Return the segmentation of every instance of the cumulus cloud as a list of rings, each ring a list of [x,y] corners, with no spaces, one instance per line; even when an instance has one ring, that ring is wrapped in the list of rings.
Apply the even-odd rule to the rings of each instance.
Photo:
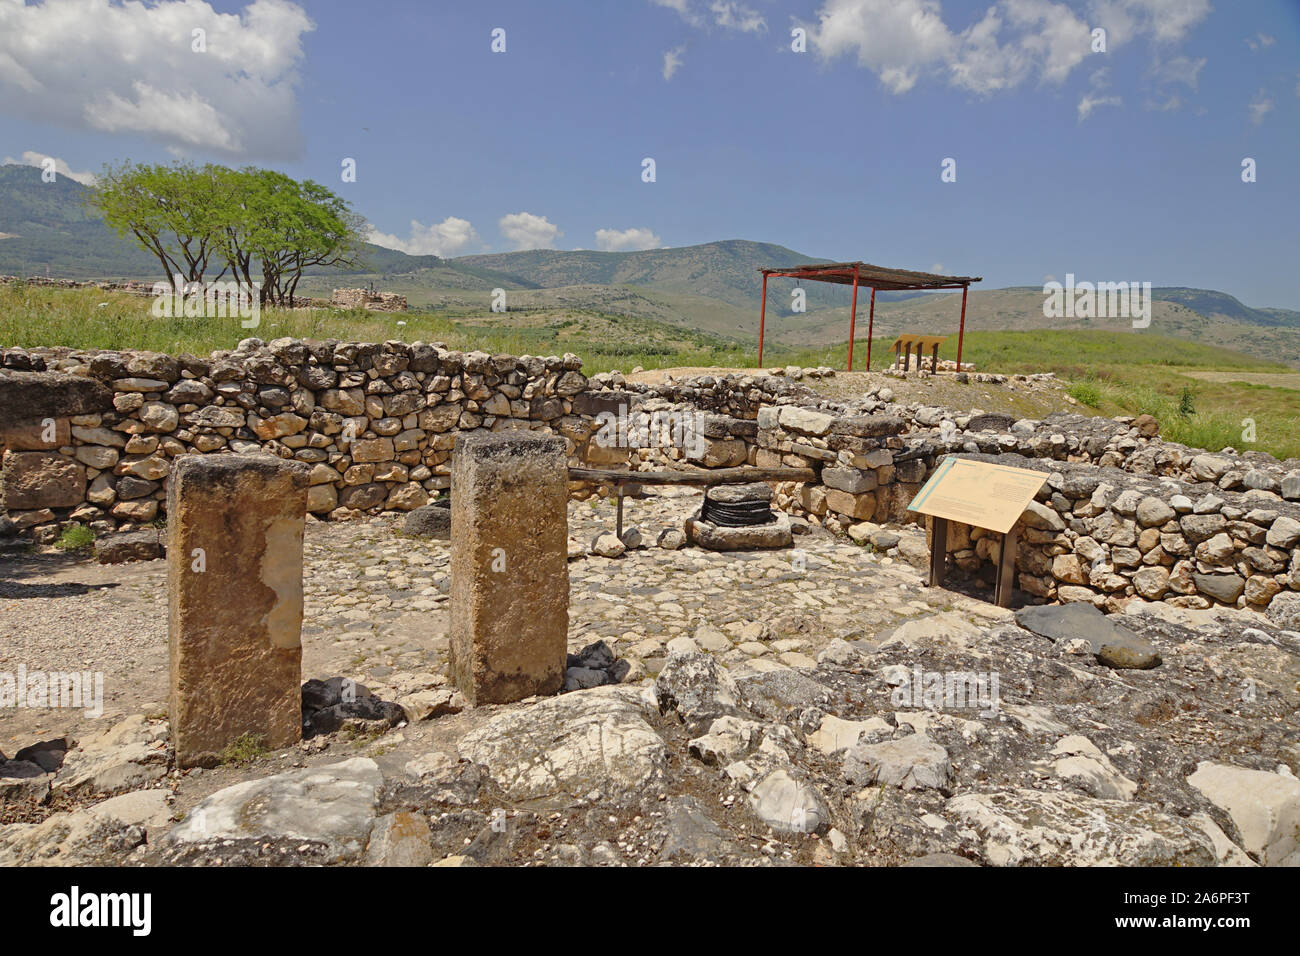
[[[504,215],[498,223],[501,234],[514,245],[515,251],[554,248],[555,242],[562,233],[557,226],[549,222],[546,217],[524,212]]]
[[[1252,52],[1257,52],[1261,49],[1271,47],[1275,41],[1275,37],[1261,32],[1252,37],[1246,38],[1244,42]]]
[[[662,247],[662,240],[648,228],[629,228],[624,230],[600,229],[596,231],[597,249],[601,251],[614,252],[648,250]]]
[[[20,165],[42,167],[48,158],[53,158],[55,171],[57,175],[66,177],[86,186],[94,186],[97,181],[97,177],[89,171],[81,172],[74,172],[63,159],[34,151],[24,151],[18,159],[6,155],[3,161],[3,165]]]
[[[1266,116],[1275,107],[1272,99],[1268,97],[1265,90],[1261,88],[1256,94],[1248,106],[1248,112],[1251,122],[1256,125],[1260,125]]]
[[[662,74],[665,81],[671,80],[683,62],[685,46],[681,45],[664,53]]]
[[[481,239],[469,220],[449,216],[441,222],[426,226],[414,219],[410,221],[410,237],[405,239],[393,234],[382,233],[372,227],[368,239],[371,243],[413,255],[434,255],[442,257],[452,256],[464,251],[471,246],[481,244]]]
[[[946,78],[948,85],[986,96],[1031,81],[1060,85],[1091,53],[1091,29],[1098,24],[1107,29],[1108,50],[1142,34],[1161,44],[1179,40],[1209,12],[1208,0],[1092,0],[1081,15],[1058,0],[997,0],[972,25],[958,31],[945,22],[939,0],[824,0],[808,33],[817,54],[826,61],[852,55],[861,66],[875,73],[886,88],[897,95],[909,92],[924,75]]]
[[[177,152],[203,152],[274,160],[298,158],[302,149],[296,94],[303,35],[315,28],[303,8],[287,0],[254,0],[239,13],[219,14],[204,0],[164,0],[154,4],[114,3],[109,0],[67,0],[55,3],[0,2],[0,113],[76,128],[146,136]]]

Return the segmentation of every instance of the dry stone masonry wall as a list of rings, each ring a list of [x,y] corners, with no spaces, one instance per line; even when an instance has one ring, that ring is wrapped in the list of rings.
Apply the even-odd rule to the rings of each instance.
[[[414,510],[450,487],[451,449],[457,435],[523,429],[562,436],[569,465],[630,468],[788,466],[814,469],[815,481],[777,483],[772,501],[799,526],[817,525],[879,548],[893,547],[899,536],[881,526],[915,520],[906,507],[945,454],[983,456],[1044,471],[1049,480],[1023,520],[1016,584],[1044,600],[1085,601],[1113,609],[1136,597],[1196,608],[1216,604],[1266,608],[1277,596],[1300,590],[1300,462],[1229,449],[1213,454],[1160,440],[1154,420],[1056,415],[1040,421],[897,402],[886,384],[851,402],[826,401],[800,380],[831,372],[784,370],[782,375],[704,375],[652,385],[632,383],[616,372],[584,377],[576,355],[547,358],[453,351],[431,344],[248,340],[207,357],[52,349],[5,351],[7,369],[53,369],[93,378],[112,390],[112,411],[7,429],[3,487],[9,520],[47,541],[68,523],[85,523],[100,531],[141,526],[160,517],[174,459],[183,454],[268,452],[310,467],[308,512],[337,519],[380,510]],[[976,575],[989,575],[998,554],[998,536],[953,525],[948,546],[957,567]],[[689,421],[693,441],[664,441],[655,421]],[[599,489],[571,480],[569,494],[583,498]],[[1033,386],[1045,377],[983,377]],[[607,428],[622,421],[613,441]]]

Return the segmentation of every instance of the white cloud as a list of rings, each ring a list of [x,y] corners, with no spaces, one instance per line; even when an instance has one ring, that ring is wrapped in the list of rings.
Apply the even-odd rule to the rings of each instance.
[[[1274,104],[1273,100],[1267,96],[1266,91],[1261,88],[1257,93],[1248,106],[1248,112],[1251,122],[1256,125],[1261,124],[1268,113],[1272,111]]]
[[[1254,37],[1249,37],[1244,40],[1245,44],[1254,52],[1258,52],[1261,49],[1271,47],[1275,41],[1275,37],[1261,32],[1256,34]]]
[[[1088,92],[1080,100],[1077,108],[1078,122],[1082,123],[1096,108],[1106,106],[1122,106],[1122,98],[1118,96],[1096,96]]]
[[[557,226],[549,222],[546,217],[523,212],[503,216],[498,223],[501,234],[512,243],[517,251],[525,250],[554,248],[555,241],[562,233]]]
[[[701,21],[699,17],[692,11],[690,4],[690,0],[651,0],[652,4],[670,9],[676,12],[685,20],[693,25],[700,25]]]
[[[86,186],[93,186],[97,181],[96,175],[88,171],[84,172],[74,172],[63,159],[34,151],[24,151],[18,159],[8,156],[4,158],[3,165],[20,165],[41,167],[47,158],[53,158],[55,171],[57,175],[66,177]]]
[[[859,65],[876,72],[886,87],[895,93],[905,93],[915,85],[920,71],[951,56],[956,41],[943,21],[938,0],[827,0],[818,13],[819,24],[808,31],[817,53],[827,61],[848,54],[856,54]]]
[[[1122,98],[1117,95],[1107,95],[1103,93],[1109,85],[1108,78],[1108,68],[1104,67],[1090,75],[1089,88],[1078,103],[1078,122],[1082,123],[1097,107],[1110,106],[1122,106]]]
[[[662,240],[649,229],[643,228],[629,228],[624,230],[600,229],[596,231],[597,249],[601,251],[614,252],[648,250],[662,247]]]
[[[673,0],[651,0],[651,4],[673,10],[687,23],[695,27],[707,27],[710,23],[710,18],[703,11],[706,7],[713,25],[742,32],[765,32],[768,26],[762,15],[740,0]]]
[[[764,18],[750,7],[736,0],[714,0],[710,5],[710,10],[713,14],[715,24],[727,29],[733,29],[743,32],[766,32],[767,26]]]
[[[1209,12],[1208,0],[1091,0],[1086,12],[1077,14],[1069,4],[1055,0],[995,0],[980,19],[961,31],[948,26],[939,0],[824,0],[808,33],[818,55],[826,61],[853,54],[859,65],[876,73],[885,88],[896,94],[907,93],[924,75],[945,76],[949,85],[986,96],[1031,81],[1060,85],[1091,53],[1091,29],[1098,24],[1108,29],[1108,50],[1141,34],[1163,43],[1179,39]]]
[[[1163,111],[1175,110],[1181,107],[1184,99],[1174,87],[1183,86],[1194,92],[1198,89],[1199,74],[1207,62],[1206,58],[1193,58],[1185,56],[1177,56],[1165,61],[1158,56],[1146,74],[1148,79],[1152,82],[1155,95],[1155,99],[1148,99],[1147,108]]]
[[[444,257],[455,255],[482,241],[469,220],[449,216],[441,222],[426,226],[414,219],[410,221],[410,238],[403,239],[395,235],[382,233],[372,227],[368,239],[371,243],[413,255],[433,255]]]
[[[662,74],[665,81],[671,80],[683,62],[685,46],[683,45],[664,53]]]
[[[64,0],[30,5],[12,0],[0,0],[0,112],[73,128],[147,136],[174,151],[208,151],[229,156],[274,159],[295,159],[302,151],[296,94],[303,35],[315,28],[304,10],[288,0],[253,0],[240,13],[220,14],[204,0],[163,0],[157,4],[116,3],[105,0]],[[193,30],[204,30],[205,52],[194,51]]]
[[[1173,43],[1179,41],[1211,12],[1210,0],[1091,0],[1088,6],[1093,24],[1107,29],[1109,48],[1123,43],[1147,33],[1160,43]]]

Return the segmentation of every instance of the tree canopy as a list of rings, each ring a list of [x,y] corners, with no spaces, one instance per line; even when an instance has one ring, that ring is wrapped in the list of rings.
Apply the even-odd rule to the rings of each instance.
[[[362,248],[365,221],[351,210],[349,204],[326,187],[309,180],[300,182],[276,171],[251,167],[236,169],[210,164],[199,167],[181,161],[170,165],[125,164],[107,167],[88,201],[121,236],[133,237],[141,247],[155,255],[169,278],[179,274],[185,282],[201,282],[231,274],[239,281],[258,287],[261,304],[291,305],[304,270],[313,266],[349,266],[357,264]]]

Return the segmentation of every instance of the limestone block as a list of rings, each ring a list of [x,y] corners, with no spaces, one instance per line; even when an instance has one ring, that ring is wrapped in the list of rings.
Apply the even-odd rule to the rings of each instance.
[[[5,453],[2,475],[3,507],[10,511],[77,506],[83,502],[86,482],[84,468],[75,461],[58,454],[35,451]]]
[[[227,745],[244,734],[256,734],[267,748],[285,747],[301,739],[300,642],[303,607],[302,580],[302,541],[310,473],[309,466],[264,455],[187,456],[178,457],[168,488],[168,560],[171,735],[180,767],[212,764]]]
[[[457,437],[452,463],[450,658],[455,682],[471,704],[513,702],[533,695],[557,693],[564,684],[567,644],[569,587],[568,572],[567,471],[564,439],[554,436],[512,430]]]

